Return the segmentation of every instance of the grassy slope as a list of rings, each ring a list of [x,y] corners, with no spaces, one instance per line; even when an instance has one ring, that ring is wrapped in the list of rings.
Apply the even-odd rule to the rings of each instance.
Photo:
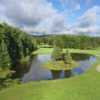
[[[24,84],[4,90],[0,92],[0,100],[100,100],[100,73],[96,72],[95,68],[100,62],[99,63],[100,59],[99,57],[97,61],[89,71],[79,76],[74,77],[67,79],[47,81],[35,81],[30,83]],[[42,54],[46,52],[46,53],[50,53],[51,51],[51,49],[45,50],[47,49],[42,48],[42,52],[41,50],[37,51],[37,52]],[[86,51],[87,53],[91,53],[97,55],[98,55],[99,52],[98,51],[94,51],[90,50],[91,51]],[[78,50],[74,50],[74,52],[83,52],[85,53],[85,51],[81,50],[83,51]],[[71,51],[73,52],[72,48]]]

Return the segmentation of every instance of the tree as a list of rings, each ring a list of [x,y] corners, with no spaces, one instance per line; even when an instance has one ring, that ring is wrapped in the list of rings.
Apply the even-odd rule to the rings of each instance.
[[[3,69],[12,67],[11,66],[10,59],[7,49],[6,45],[2,39],[0,42],[0,67]]]
[[[52,55],[53,60],[61,60],[62,58],[62,49],[59,47],[55,46],[53,50]]]
[[[59,47],[60,48],[64,48],[64,44],[63,40],[59,37],[57,38],[56,36],[55,39],[53,43],[53,45]]]
[[[33,42],[34,37],[31,38],[31,35],[29,35],[18,28],[13,27],[8,25],[4,23],[2,24],[0,24],[0,49],[1,53],[0,51],[0,56],[2,56],[1,58],[4,59],[4,57],[1,55],[5,55],[3,54],[9,55],[10,59],[9,63],[10,63],[14,66],[12,67],[16,66],[17,62],[18,64],[22,58],[31,54],[31,51],[32,53],[35,49],[36,51],[36,45],[34,45],[34,40]],[[5,57],[5,60],[4,61],[7,59]]]
[[[21,58],[21,52],[20,54],[21,51],[17,42],[14,38],[12,34],[13,33],[8,32],[10,33],[5,33],[6,38],[5,39],[6,45],[7,43],[7,48],[9,55],[11,59],[12,65],[15,66]]]
[[[72,63],[72,59],[71,55],[67,49],[64,57],[64,62],[67,64],[71,64]]]

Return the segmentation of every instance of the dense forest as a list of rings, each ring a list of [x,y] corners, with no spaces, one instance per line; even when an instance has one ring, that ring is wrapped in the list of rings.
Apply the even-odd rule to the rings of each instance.
[[[63,48],[72,48],[87,49],[94,49],[98,47],[100,47],[100,37],[96,37],[83,35],[46,35],[44,36],[36,36],[37,40],[38,45],[39,44],[42,44],[49,45],[49,47],[53,47],[54,44]]]
[[[35,39],[26,33],[19,29],[8,25],[4,23],[2,24],[0,24],[0,69],[4,69],[8,68],[10,69],[14,69],[14,67],[18,66],[16,65],[20,63],[21,59],[26,58],[24,57],[28,56],[37,48],[35,44]]]
[[[60,47],[63,48],[71,48],[88,49],[94,49],[98,47],[100,47],[100,37],[95,37],[80,35],[79,36],[75,35],[50,35],[38,36],[34,36],[30,35],[23,31],[18,28],[10,26],[4,23],[2,24],[0,24],[0,68],[4,69],[7,68],[14,68],[20,61],[22,59],[25,57],[30,55],[33,51],[37,49],[37,45],[43,45],[45,48],[45,46],[52,47],[55,45]]]

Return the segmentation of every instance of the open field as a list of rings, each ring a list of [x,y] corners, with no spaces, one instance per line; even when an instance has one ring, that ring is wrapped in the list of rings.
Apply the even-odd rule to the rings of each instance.
[[[35,81],[28,83],[14,86],[5,90],[2,90],[0,93],[0,100],[99,100],[100,98],[100,73],[96,71],[96,67],[100,64],[100,59],[99,54],[100,56],[99,50],[84,50],[74,49],[70,49],[70,52],[78,52],[92,54],[97,56],[97,60],[96,62],[91,69],[86,72],[87,73],[81,74],[81,75],[66,79],[53,80],[43,81]],[[40,48],[40,49],[36,51],[36,53],[43,54],[47,53],[51,53],[52,49],[53,48]]]

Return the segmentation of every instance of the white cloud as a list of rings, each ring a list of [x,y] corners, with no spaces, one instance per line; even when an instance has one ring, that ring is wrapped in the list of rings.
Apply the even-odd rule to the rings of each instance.
[[[30,32],[38,31],[51,32],[56,32],[56,31],[58,32],[64,29],[65,24],[64,21],[64,15],[58,11],[58,10],[54,8],[50,2],[47,2],[47,0],[21,0],[19,3],[18,0],[1,0],[0,3],[1,6],[2,4],[2,8],[0,5],[0,12],[4,12],[0,14],[2,17],[2,19],[0,16],[0,20],[4,20],[8,22],[23,28],[26,30],[28,30]],[[56,24],[59,23],[59,25]]]
[[[71,31],[78,33],[84,33],[87,34],[85,33],[90,34],[91,33],[92,35],[92,33],[100,35],[100,29],[99,31],[100,27],[98,24],[99,23],[100,23],[98,15],[99,17],[100,13],[100,7],[98,6],[94,6],[96,7],[93,7],[87,10],[83,15],[78,18],[76,23],[74,24],[76,25],[71,26],[70,30],[71,28]]]
[[[69,17],[68,14],[66,18],[66,11],[60,12],[55,8],[53,7],[52,3],[47,1],[48,0],[20,0],[20,2],[17,0],[0,0],[0,21],[5,21],[9,23],[17,26],[20,27],[30,33],[38,32],[43,33],[43,32],[46,33],[75,33],[75,34],[83,32],[84,33],[93,33],[91,32],[98,33],[99,35],[100,29],[100,20],[99,22],[100,14],[100,8],[99,6],[95,6],[87,10],[83,15],[78,18],[76,22],[73,26],[66,22],[67,17]],[[80,0],[61,0],[64,5],[66,4],[75,9],[76,10],[80,10]],[[85,0],[86,3],[94,0]]]

